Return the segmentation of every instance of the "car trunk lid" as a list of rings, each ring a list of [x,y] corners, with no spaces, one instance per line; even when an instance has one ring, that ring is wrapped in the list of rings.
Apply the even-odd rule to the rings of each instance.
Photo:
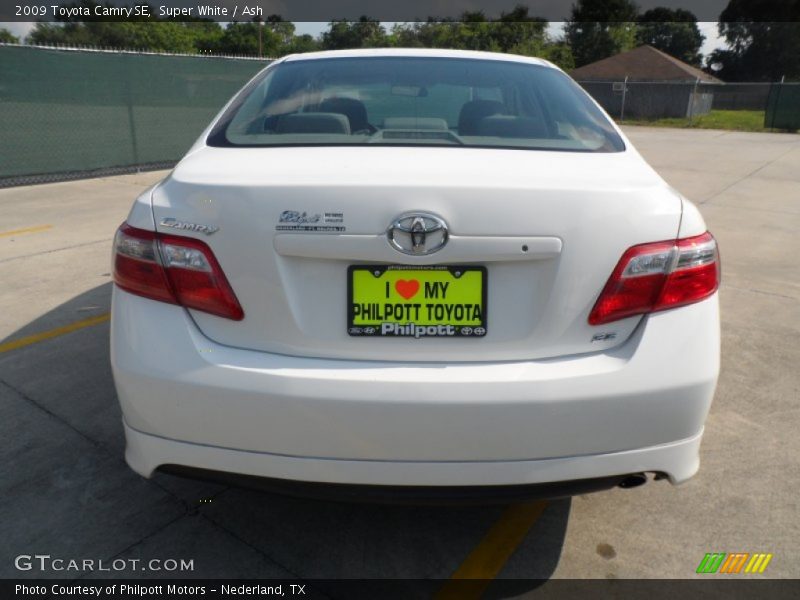
[[[211,247],[246,313],[240,323],[197,311],[191,313],[200,330],[214,341],[231,346],[292,355],[348,359],[414,362],[491,361],[542,359],[610,349],[626,340],[642,317],[636,316],[595,328],[586,322],[589,312],[622,253],[633,244],[676,238],[680,220],[681,200],[632,149],[618,154],[467,148],[373,147],[203,148],[187,156],[153,195],[153,210],[158,230],[175,234],[175,222],[200,226],[180,233],[201,239]],[[482,267],[486,271],[485,334],[459,337],[353,336],[349,329],[348,282],[353,265],[423,267]],[[421,213],[433,215],[445,222],[450,237],[440,250],[428,255],[407,255],[391,245],[385,231],[401,216]]]

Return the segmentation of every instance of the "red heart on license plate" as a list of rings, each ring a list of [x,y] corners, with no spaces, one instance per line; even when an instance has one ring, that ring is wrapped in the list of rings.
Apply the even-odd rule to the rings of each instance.
[[[416,295],[419,290],[420,285],[418,280],[405,280],[401,279],[395,282],[395,290],[404,298],[408,300],[409,299]]]

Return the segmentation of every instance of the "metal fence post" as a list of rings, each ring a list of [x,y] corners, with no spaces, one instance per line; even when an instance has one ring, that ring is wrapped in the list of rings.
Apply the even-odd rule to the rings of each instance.
[[[128,67],[125,74],[124,80],[128,119],[134,164],[137,168],[137,172],[139,172],[138,166],[140,165],[135,123],[133,108],[133,100],[131,87],[132,61],[129,55],[124,62]]]
[[[624,121],[625,103],[626,99],[627,89],[628,76],[626,75],[623,83],[623,87],[621,103],[620,122]]]
[[[693,88],[689,101],[689,115],[688,113],[689,121],[690,126],[693,121],[694,105],[696,98],[697,91],[700,80],[699,76],[695,82]]]
[[[769,127],[772,132],[776,131],[774,125],[781,94],[785,81],[785,75],[783,75],[780,82],[771,84],[771,89],[777,86],[777,90],[775,96],[774,107],[772,111],[769,110],[770,106],[769,100],[773,97],[771,90],[767,100],[767,106],[765,109],[765,128],[766,126],[766,117],[771,113],[771,118]]]

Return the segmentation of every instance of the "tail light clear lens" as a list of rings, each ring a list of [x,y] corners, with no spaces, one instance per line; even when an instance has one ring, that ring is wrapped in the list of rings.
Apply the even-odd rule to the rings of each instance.
[[[124,223],[116,233],[114,244],[114,281],[121,288],[132,293],[165,302],[177,303],[160,260],[155,232],[147,231],[133,228]]]
[[[206,244],[196,239],[162,234],[136,228],[124,223],[117,231],[114,244],[114,281],[121,288],[129,292],[156,300],[176,304],[234,320],[242,320],[245,314],[212,251]]]
[[[599,325],[635,315],[664,310],[697,302],[712,295],[718,288],[720,279],[720,264],[716,240],[707,232],[702,235],[673,241],[658,242],[634,246],[628,249],[619,261],[589,315],[589,324]]]

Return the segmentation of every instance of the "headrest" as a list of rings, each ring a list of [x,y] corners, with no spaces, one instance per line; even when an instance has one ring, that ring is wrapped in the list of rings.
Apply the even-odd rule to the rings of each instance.
[[[279,134],[300,133],[339,134],[350,134],[350,127],[348,119],[344,114],[332,113],[316,112],[318,113],[295,113],[281,116],[275,127],[275,132]]]

